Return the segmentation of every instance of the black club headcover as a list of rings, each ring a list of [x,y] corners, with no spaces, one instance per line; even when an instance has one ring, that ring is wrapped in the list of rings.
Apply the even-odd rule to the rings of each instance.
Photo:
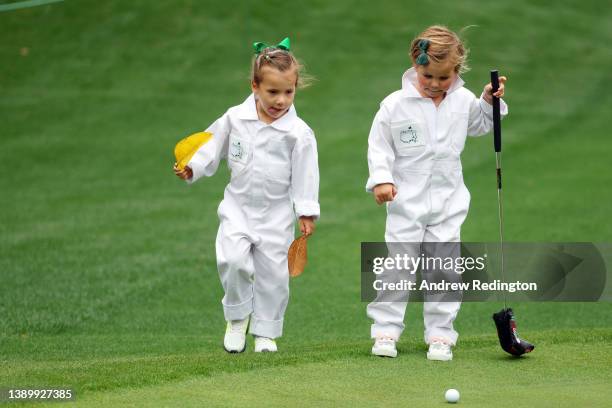
[[[500,344],[503,350],[514,356],[520,356],[533,350],[535,346],[526,341],[519,338],[517,333],[515,319],[511,308],[503,309],[499,312],[492,315],[496,325]]]

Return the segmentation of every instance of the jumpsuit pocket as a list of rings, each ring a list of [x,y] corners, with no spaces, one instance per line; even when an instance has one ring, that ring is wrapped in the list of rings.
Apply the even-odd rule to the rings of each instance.
[[[467,134],[468,123],[468,119],[469,115],[465,112],[451,112],[451,126],[450,130],[451,136],[451,144],[452,148],[455,152],[460,154],[463,150],[465,145]]]
[[[290,163],[274,162],[268,162],[266,165],[266,172],[265,170],[266,178],[266,195],[271,199],[280,199],[288,196],[289,188],[291,180],[291,170]]]
[[[396,151],[401,156],[409,156],[416,155],[424,151],[427,143],[427,139],[426,128],[423,122],[413,119],[396,122],[391,122],[390,127],[391,133]]]
[[[250,143],[249,141],[234,134],[230,134],[228,150],[228,164],[233,178],[234,177],[243,172],[246,168],[251,155]]]
[[[291,156],[293,148],[293,144],[289,138],[284,136],[274,136],[269,139],[266,146],[267,160],[273,162],[280,162],[291,161]]]

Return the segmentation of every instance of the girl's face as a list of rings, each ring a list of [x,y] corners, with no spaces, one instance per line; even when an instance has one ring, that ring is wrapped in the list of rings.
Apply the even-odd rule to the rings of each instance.
[[[292,104],[294,99],[296,89],[297,77],[297,73],[295,69],[291,69],[284,72],[269,66],[264,66],[261,71],[262,80],[259,84],[252,82],[252,90],[257,98],[257,108],[259,119],[268,124],[278,119],[286,113]]]
[[[447,60],[447,61],[438,62],[430,61],[428,65],[414,65],[417,72],[417,88],[422,96],[437,100],[443,98],[446,93],[456,78],[455,66],[452,62]]]

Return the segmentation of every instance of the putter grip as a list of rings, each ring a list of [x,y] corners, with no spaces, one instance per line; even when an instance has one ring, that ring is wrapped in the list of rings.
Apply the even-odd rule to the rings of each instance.
[[[501,129],[500,106],[500,101],[498,97],[493,96],[493,108],[494,142],[494,146],[495,152],[501,152]],[[498,70],[491,70],[491,75],[492,93],[498,92],[499,87],[499,75]]]

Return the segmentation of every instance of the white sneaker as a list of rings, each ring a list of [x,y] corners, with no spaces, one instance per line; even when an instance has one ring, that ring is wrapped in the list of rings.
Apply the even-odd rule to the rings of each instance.
[[[246,334],[249,322],[249,317],[243,320],[236,320],[227,322],[226,332],[224,338],[224,349],[229,353],[241,353],[245,351],[246,345]]]
[[[429,349],[427,353],[427,359],[429,360],[448,361],[452,360],[453,356],[450,344],[444,341],[443,339],[435,338],[430,344]]]
[[[396,343],[395,339],[387,335],[382,335],[384,336],[376,337],[375,342],[372,348],[372,354],[378,356],[395,358],[397,355]]]
[[[254,351],[259,353],[262,352],[277,352],[277,346],[275,340],[271,339],[271,338],[255,336],[255,346]]]

